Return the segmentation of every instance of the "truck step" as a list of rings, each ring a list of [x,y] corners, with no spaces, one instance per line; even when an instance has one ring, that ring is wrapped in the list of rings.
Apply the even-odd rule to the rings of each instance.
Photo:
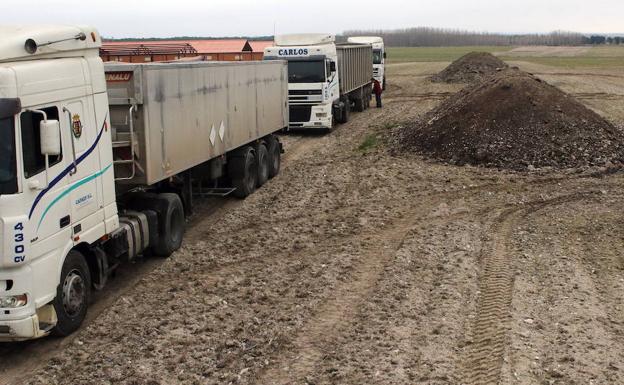
[[[131,142],[129,141],[113,141],[112,144],[113,148],[118,148],[129,147],[131,146]]]
[[[215,196],[224,197],[229,195],[236,190],[234,189],[236,188],[205,188],[207,189],[203,189],[199,192],[194,192],[194,196],[195,195],[202,197]]]

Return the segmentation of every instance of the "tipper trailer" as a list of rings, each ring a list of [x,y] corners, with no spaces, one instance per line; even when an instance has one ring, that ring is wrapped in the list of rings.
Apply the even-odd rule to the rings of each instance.
[[[349,37],[347,42],[358,44],[371,44],[373,49],[373,75],[375,79],[381,83],[383,89],[386,90],[386,81],[385,64],[387,57],[384,42],[382,37],[368,36],[358,36],[356,37]]]
[[[349,120],[350,110],[362,111],[369,107],[371,94],[371,80],[373,76],[373,53],[371,44],[336,44],[334,35],[316,34],[276,35],[275,46],[265,48],[265,60],[288,60],[289,96],[289,113],[290,119],[289,128],[319,128],[331,130],[336,122],[345,123]]]
[[[281,144],[274,133],[288,126],[286,62],[198,63],[104,65],[98,55],[101,39],[93,27],[0,27],[0,162],[0,340],[23,340],[41,337],[51,333],[66,336],[78,328],[86,315],[90,290],[103,288],[109,275],[118,264],[147,254],[167,257],[180,247],[184,233],[186,215],[192,208],[193,188],[201,188],[202,193],[225,195],[229,193],[244,198],[280,171]]]

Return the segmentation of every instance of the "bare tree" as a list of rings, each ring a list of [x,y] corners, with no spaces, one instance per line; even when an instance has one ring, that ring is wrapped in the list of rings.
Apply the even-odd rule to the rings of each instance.
[[[383,37],[386,44],[390,46],[398,46],[413,47],[422,46],[426,47],[439,46],[473,46],[488,45],[493,46],[522,45],[550,45],[555,46],[588,44],[588,38],[579,33],[563,31],[557,31],[547,34],[512,34],[484,33],[458,30],[432,28],[428,27],[414,28],[391,30],[355,30],[343,32],[345,36],[352,36],[371,35]]]

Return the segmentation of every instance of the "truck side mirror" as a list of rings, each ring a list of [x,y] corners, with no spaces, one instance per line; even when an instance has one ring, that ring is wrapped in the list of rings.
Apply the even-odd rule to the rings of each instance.
[[[61,154],[61,147],[60,124],[58,120],[44,120],[40,122],[40,132],[41,150],[41,154],[45,156],[57,156]]]
[[[336,64],[333,60],[331,63],[330,61],[330,71],[332,72],[336,72]]]
[[[383,58],[386,59],[387,58],[387,54],[385,51],[383,54]]]

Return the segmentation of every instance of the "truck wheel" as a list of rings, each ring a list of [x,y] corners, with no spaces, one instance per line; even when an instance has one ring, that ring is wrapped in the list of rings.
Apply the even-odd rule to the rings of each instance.
[[[350,103],[347,98],[347,100],[344,102],[344,106],[341,111],[340,123],[342,123],[343,124],[348,122],[349,121],[350,109]]]
[[[383,83],[382,90],[384,91],[386,90],[386,86],[387,82],[386,83],[386,78],[384,75],[383,79]]]
[[[158,222],[159,226],[158,233],[158,239],[153,248],[154,254],[157,256],[167,258],[174,252],[179,249],[182,243],[186,225],[183,205],[179,196],[173,193],[162,193],[157,195],[156,199],[158,203],[154,210],[158,212]]]
[[[232,184],[235,189],[233,195],[238,198],[244,199],[255,191],[257,185],[258,175],[258,168],[256,162],[256,157],[253,148],[249,146],[246,146],[239,155],[232,158],[229,163],[229,174],[232,175]]]
[[[268,164],[269,178],[273,178],[279,173],[281,165],[281,150],[279,142],[276,138],[273,137],[269,139],[267,148],[268,152],[268,160],[269,160]]]
[[[68,253],[61,271],[60,283],[57,288],[57,294],[53,302],[58,321],[51,333],[58,336],[68,336],[79,328],[86,316],[90,294],[91,281],[89,269],[86,261],[83,255],[77,251],[73,250]]]
[[[257,186],[260,187],[268,181],[269,177],[269,157],[267,148],[265,144],[260,144],[257,148],[257,157],[258,171]]]

